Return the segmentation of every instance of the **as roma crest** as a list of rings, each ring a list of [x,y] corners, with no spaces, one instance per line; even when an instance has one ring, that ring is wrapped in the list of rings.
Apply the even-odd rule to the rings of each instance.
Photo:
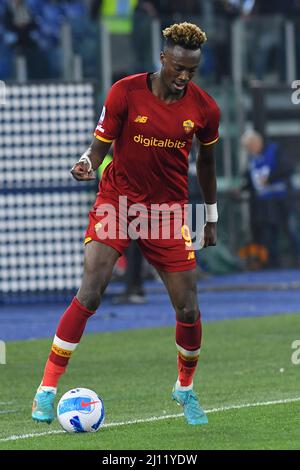
[[[195,125],[193,121],[191,120],[186,120],[183,122],[183,126],[186,133],[189,134],[193,129]]]

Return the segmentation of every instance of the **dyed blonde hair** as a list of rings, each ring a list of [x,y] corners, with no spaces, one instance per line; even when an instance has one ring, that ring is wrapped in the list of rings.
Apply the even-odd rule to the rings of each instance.
[[[178,45],[184,48],[189,49],[195,50],[200,48],[206,42],[207,38],[205,32],[200,28],[194,24],[186,22],[177,24],[176,23],[168,27],[163,30],[163,35],[166,41],[166,45]]]

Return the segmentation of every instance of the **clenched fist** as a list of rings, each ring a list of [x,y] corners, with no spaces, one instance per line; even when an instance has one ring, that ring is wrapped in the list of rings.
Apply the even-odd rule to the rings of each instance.
[[[95,180],[96,178],[92,169],[89,170],[89,164],[86,162],[80,161],[76,163],[75,163],[71,170],[70,171],[73,177],[78,181],[84,181]]]

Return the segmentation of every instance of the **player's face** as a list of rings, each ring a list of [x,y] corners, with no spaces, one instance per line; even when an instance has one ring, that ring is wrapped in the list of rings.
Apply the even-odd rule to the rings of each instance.
[[[177,45],[172,48],[168,48],[163,52],[161,52],[161,62],[162,66],[161,71],[161,76],[165,85],[170,91],[173,94],[183,94],[184,91],[188,83],[194,76],[199,66],[201,53],[200,49],[196,50],[187,50],[180,46]]]

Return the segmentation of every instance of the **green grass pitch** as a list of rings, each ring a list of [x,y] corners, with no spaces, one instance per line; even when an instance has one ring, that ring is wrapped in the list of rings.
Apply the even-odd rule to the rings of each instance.
[[[106,426],[91,434],[68,434],[62,432],[57,420],[50,425],[34,423],[31,419],[31,402],[42,373],[52,339],[12,342],[7,344],[7,365],[0,365],[0,449],[45,449],[170,450],[183,449],[190,450],[213,449],[300,449],[300,390],[299,386],[300,366],[292,363],[292,341],[300,339],[299,314],[275,316],[222,321],[204,324],[204,339],[195,384],[202,405],[208,412],[209,424],[204,426],[188,426],[181,415],[182,411],[170,398],[172,386],[176,378],[176,353],[173,328],[148,329],[85,335],[73,356],[67,373],[61,380],[58,397],[71,388],[79,386],[94,389],[104,400],[106,415]],[[151,421],[152,416],[160,419]]]

